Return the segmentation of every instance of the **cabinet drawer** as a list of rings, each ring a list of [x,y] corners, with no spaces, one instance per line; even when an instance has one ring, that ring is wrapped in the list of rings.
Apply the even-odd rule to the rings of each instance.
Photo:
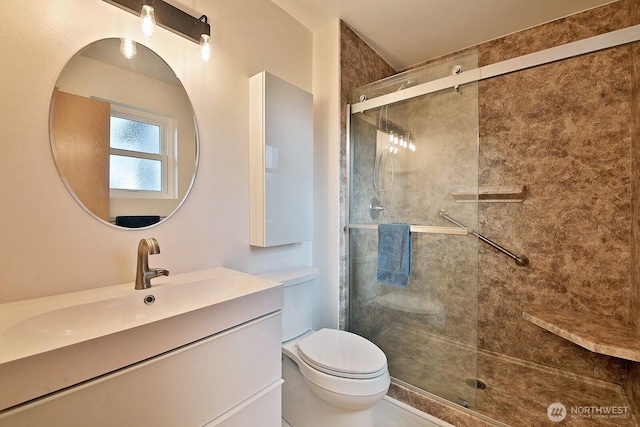
[[[281,314],[279,312],[256,320],[103,377],[52,395],[0,415],[0,426],[24,427],[49,423],[68,426],[133,426],[152,425],[157,427],[194,426],[203,426],[278,381],[281,376]]]
[[[280,380],[222,416],[205,426],[206,427],[253,427],[257,426],[264,427],[281,427],[282,423],[282,393],[281,386],[284,381]]]

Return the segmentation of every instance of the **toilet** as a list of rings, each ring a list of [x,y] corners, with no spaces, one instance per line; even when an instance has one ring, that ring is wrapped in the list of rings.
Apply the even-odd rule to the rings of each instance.
[[[390,382],[386,356],[381,349],[365,338],[345,331],[330,329],[312,330],[314,290],[318,275],[317,268],[301,265],[259,275],[284,284],[284,307],[282,331],[283,374],[282,416],[293,427],[310,427],[373,426],[373,406],[386,395]]]

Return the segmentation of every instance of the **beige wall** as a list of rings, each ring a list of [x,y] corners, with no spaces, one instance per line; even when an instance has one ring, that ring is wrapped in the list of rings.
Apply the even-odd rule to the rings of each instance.
[[[158,239],[162,253],[151,258],[151,265],[169,269],[173,273],[222,266],[253,272],[264,271],[278,266],[312,262],[312,248],[310,243],[267,249],[249,248],[248,133],[248,77],[264,69],[308,91],[312,90],[313,34],[268,0],[195,0],[188,3],[191,11],[208,15],[212,30],[212,57],[208,63],[201,62],[197,45],[161,28],[145,43],[165,59],[181,80],[192,101],[200,129],[201,149],[200,168],[192,193],[179,212],[165,223],[146,231],[118,230],[97,222],[75,203],[59,177],[51,153],[48,132],[49,102],[58,74],[66,62],[81,48],[97,39],[126,36],[140,41],[138,18],[101,0],[64,1],[32,0],[28,2],[6,2],[0,21],[0,36],[3,56],[0,113],[0,191],[3,200],[0,218],[0,303],[132,281],[135,274],[135,253],[139,239],[152,236]],[[318,179],[324,180],[324,171],[318,171]],[[325,252],[327,247],[319,246],[317,252]]]

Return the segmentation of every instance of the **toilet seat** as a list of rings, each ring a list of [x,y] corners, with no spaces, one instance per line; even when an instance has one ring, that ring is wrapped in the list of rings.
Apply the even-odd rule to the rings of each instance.
[[[296,346],[298,354],[303,361],[315,369],[324,373],[342,378],[359,379],[368,379],[380,377],[387,371],[387,360],[383,351],[369,340],[355,334],[344,331],[329,329],[322,329],[298,341]]]
[[[373,376],[369,378],[348,378],[331,373],[327,373],[315,368],[302,359],[298,344],[319,332],[310,330],[301,336],[282,343],[283,354],[292,360],[297,366],[304,379],[315,392],[325,400],[332,400],[325,395],[335,393],[335,396],[341,396],[339,406],[344,406],[347,400],[351,406],[356,402],[360,405],[362,399],[370,404],[370,399],[377,396],[381,398],[388,390],[390,383],[390,376],[386,364],[386,355],[385,359],[385,368],[378,372],[378,376]],[[375,344],[370,344],[377,348]]]

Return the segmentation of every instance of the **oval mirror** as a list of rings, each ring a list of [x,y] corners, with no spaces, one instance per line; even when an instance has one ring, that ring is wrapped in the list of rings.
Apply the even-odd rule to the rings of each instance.
[[[96,218],[114,226],[129,228],[149,227],[158,223],[170,216],[179,208],[187,196],[195,178],[198,160],[198,139],[194,112],[185,90],[173,71],[157,54],[139,43],[127,44],[123,39],[104,39],[91,44],[72,57],[60,73],[52,97],[50,115],[50,136],[53,154],[60,175],[73,196],[84,209]]]

